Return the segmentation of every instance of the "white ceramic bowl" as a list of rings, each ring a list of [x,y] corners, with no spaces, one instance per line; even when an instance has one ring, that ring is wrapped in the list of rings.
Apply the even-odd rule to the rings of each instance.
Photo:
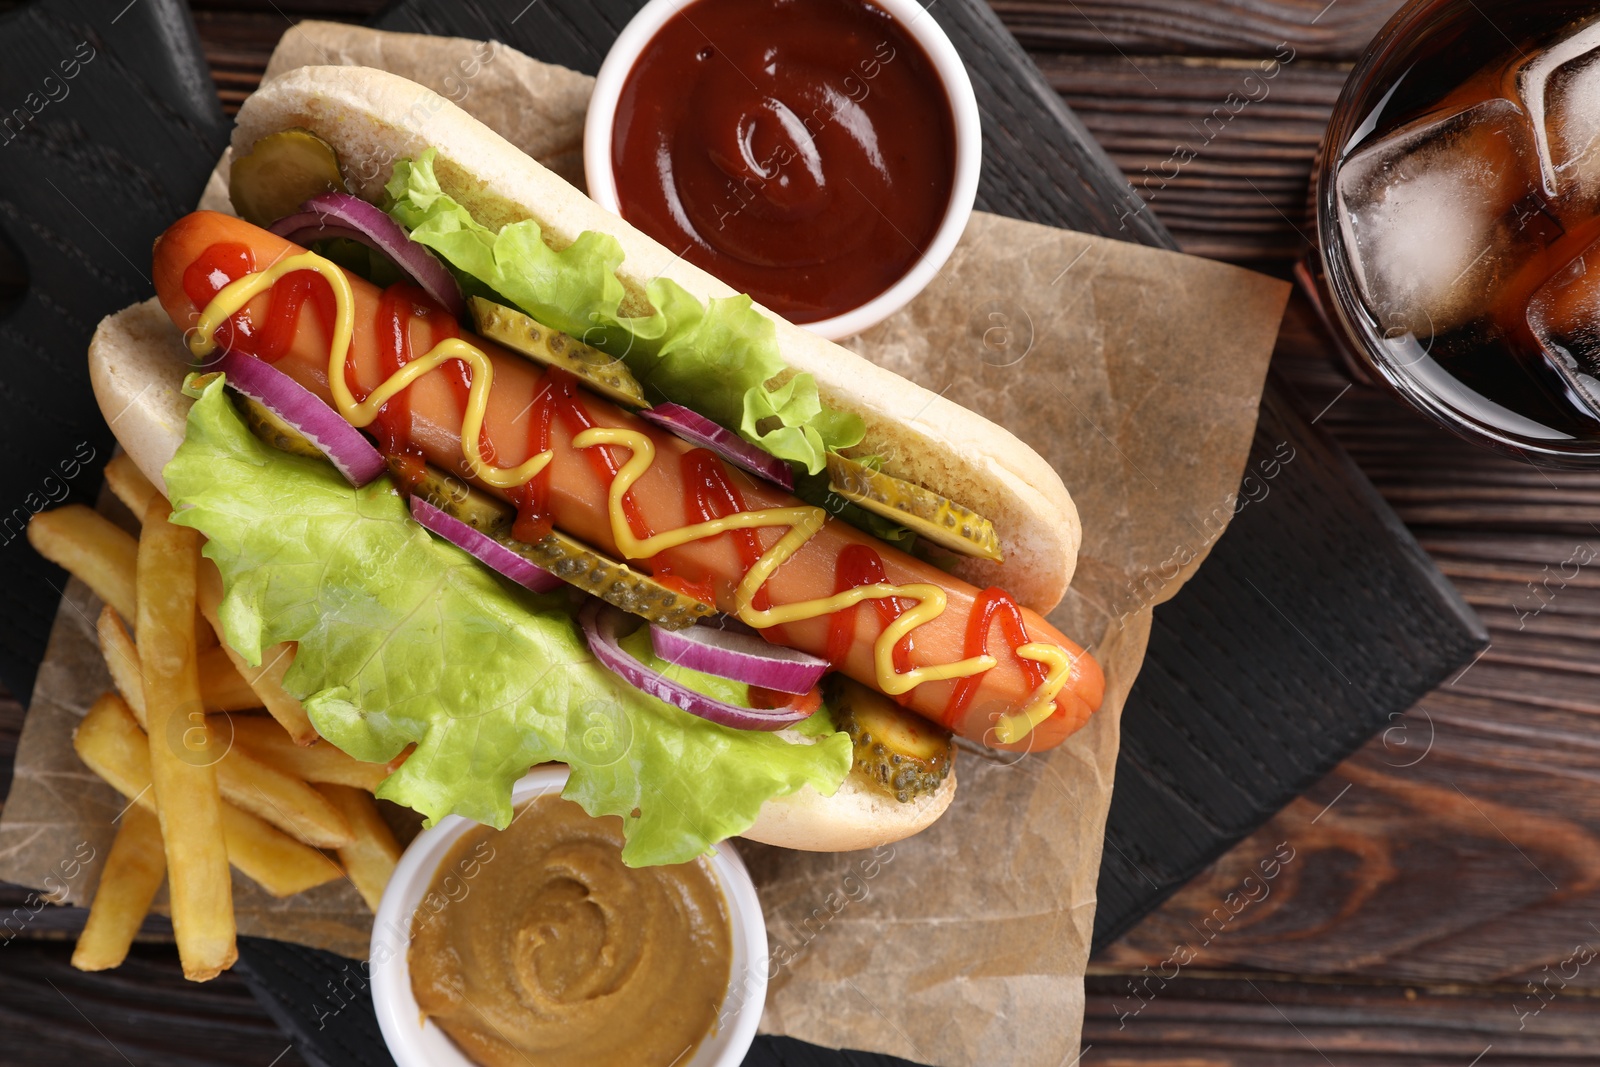
[[[805,325],[807,329],[833,341],[849,337],[878,324],[914,298],[936,275],[953,251],[971,216],[981,167],[981,123],[975,95],[963,62],[947,35],[918,0],[870,0],[892,16],[926,52],[946,90],[953,113],[956,150],[954,183],[944,217],[926,251],[897,282],[874,298],[847,312]],[[624,28],[609,52],[597,76],[586,119],[584,138],[585,175],[589,196],[606,209],[621,214],[611,152],[614,117],[625,80],[640,54],[661,27],[686,6],[686,0],[650,0]]]
[[[383,896],[374,924],[370,961],[371,991],[381,1031],[398,1067],[476,1067],[438,1026],[422,1018],[413,993],[407,964],[412,917],[425,896],[437,868],[456,841],[477,823],[452,815],[417,836],[404,853]],[[768,973],[768,948],[762,912],[755,888],[740,858],[726,842],[716,846],[710,864],[727,904],[732,930],[732,954],[729,989],[719,1014],[717,1032],[702,1043],[693,1058],[677,1067],[738,1067],[751,1046],[764,1005]],[[513,804],[521,805],[544,793],[559,793],[569,776],[566,767],[534,769],[513,788]]]

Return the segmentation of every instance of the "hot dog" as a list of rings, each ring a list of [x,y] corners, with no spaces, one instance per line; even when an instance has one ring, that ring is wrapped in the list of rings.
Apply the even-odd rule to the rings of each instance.
[[[938,664],[962,659],[979,590],[836,519],[831,519],[763,586],[775,607],[834,591],[840,555],[850,544],[870,547],[880,555],[888,583],[938,583],[949,597],[943,613],[914,631],[915,662]],[[162,307],[180,328],[192,328],[202,310],[184,289],[184,276],[208,250],[223,245],[247,248],[253,263],[264,265],[305,250],[243,221],[213,212],[197,212],[176,222],[155,244],[153,278]],[[1036,688],[1015,654],[1005,654],[982,678],[955,718],[948,718],[957,681],[930,681],[911,690],[906,707],[971,739],[999,747],[993,735],[996,712],[1019,708]],[[552,428],[549,507],[556,526],[609,554],[622,557],[608,521],[606,502],[609,483],[572,445],[572,434],[558,423]],[[588,394],[582,401],[595,425],[641,431],[652,439],[660,458],[632,488],[646,526],[657,532],[686,524],[683,467],[663,457],[688,453],[692,446],[600,397]],[[483,436],[505,467],[528,460],[530,410],[547,377],[536,365],[470,334],[466,339],[489,354],[496,371]],[[1021,607],[1027,639],[1062,646],[1078,666],[1056,698],[1057,710],[1016,746],[1037,750],[1053,747],[1083,724],[1103,696],[1103,677],[1091,657],[1034,612]],[[412,437],[431,464],[454,468],[461,458],[461,407],[445,367],[409,386]],[[722,611],[734,611],[733,591],[747,569],[727,533],[668,549],[638,564],[645,570],[666,569],[693,582],[710,582]],[[331,404],[327,353],[330,340],[308,302],[299,311],[292,340],[274,365]],[[351,278],[355,325],[349,359],[358,388],[370,392],[384,379],[378,344],[380,290],[360,278]],[[849,652],[836,667],[861,683],[876,685],[872,646],[883,628],[874,613],[856,610]],[[801,501],[717,459],[750,510],[800,505]],[[782,643],[819,656],[828,653],[830,616],[784,625]],[[413,316],[409,324],[418,353],[432,346],[429,320]],[[1011,649],[1001,618],[992,618],[985,647]],[[254,322],[267,320],[271,292],[256,296],[246,308]],[[757,533],[769,548],[783,532],[770,527]],[[508,500],[509,491],[478,481],[479,487]]]
[[[245,104],[235,139],[234,205],[294,212],[303,194],[261,148],[275,142],[297,166],[309,152],[345,190],[308,201],[292,219],[343,211],[344,229],[267,228],[207,210],[178,219],[155,244],[152,275],[158,300],[106,320],[89,353],[101,407],[133,459],[158,486],[170,468],[176,518],[212,537],[225,582],[256,590],[236,614],[273,641],[296,641],[320,663],[339,658],[341,638],[303,620],[292,633],[260,613],[265,590],[301,577],[273,571],[275,556],[302,553],[294,519],[277,531],[270,504],[257,523],[274,529],[244,567],[242,532],[215,516],[254,506],[206,471],[223,455],[186,437],[182,378],[214,436],[221,421],[249,438],[246,376],[273,374],[372,454],[377,467],[358,480],[306,423],[263,429],[252,464],[299,498],[285,447],[331,458],[356,488],[391,469],[390,487],[420,523],[435,482],[474,494],[508,525],[472,540],[427,527],[518,583],[490,551],[539,560],[552,543],[645,584],[706,623],[667,619],[553,569],[582,592],[518,608],[562,623],[542,631],[554,664],[574,664],[592,694],[607,669],[634,687],[601,704],[600,719],[672,738],[651,755],[624,750],[601,761],[608,792],[589,809],[631,818],[654,837],[643,862],[677,862],[731,832],[793,847],[847,850],[894,840],[927,826],[949,805],[955,782],[949,732],[987,747],[1039,753],[1063,742],[1100,706],[1106,682],[1093,657],[1044,619],[1070,579],[1079,537],[1077,515],[1059,479],[1033,451],[987,421],[750,305],[595,206],[450,105],[417,119],[410,82],[362,68],[304,68],[268,84]],[[512,751],[470,746],[453,760],[409,760],[390,796],[433,817],[466,809],[447,798],[475,793],[489,822],[504,819],[510,776],[542,758],[572,762],[574,783],[587,780],[573,717],[598,714],[585,707],[533,706]],[[388,760],[411,742],[426,748],[481,709],[449,687],[397,710],[384,702],[412,679],[320,677],[306,704],[323,736]],[[657,638],[680,625],[719,646],[757,637],[705,638],[706,627],[758,635],[757,674],[673,672]],[[462,291],[534,330],[559,352],[609,359],[621,385],[528,349],[485,324],[473,333]],[[722,413],[710,440],[648,415],[695,398]],[[330,258],[352,225],[390,260],[388,276]],[[773,461],[875,508],[888,524],[774,475]],[[485,637],[483,614],[458,635],[441,608],[439,640],[472,656]],[[378,583],[336,592],[331,605],[360,601],[361,628],[385,609]],[[901,550],[896,519],[966,556]],[[524,219],[537,220],[530,267],[500,246]],[[739,779],[704,800],[681,780],[688,767]],[[337,544],[321,549],[332,573],[375,577],[370,559],[342,560]],[[762,668],[804,660],[805,682],[769,688]],[[766,390],[786,414],[740,420],[738,406]],[[756,349],[757,385],[717,393]],[[738,735],[790,725],[776,749]],[[671,373],[656,373],[676,346],[698,358]],[[470,232],[493,262],[437,234]],[[795,386],[814,383],[818,403],[786,406]],[[710,720],[721,733],[686,732],[689,714]],[[599,247],[604,275],[573,257]],[[593,656],[574,661],[574,621]],[[848,735],[851,760],[839,765],[838,734]],[[221,388],[242,408],[218,407]]]

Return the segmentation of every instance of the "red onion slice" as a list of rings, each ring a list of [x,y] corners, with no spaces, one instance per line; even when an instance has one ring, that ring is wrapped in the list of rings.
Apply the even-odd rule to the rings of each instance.
[[[404,229],[378,207],[348,193],[330,192],[306,201],[299,212],[277,220],[270,228],[273,233],[300,244],[331,237],[343,237],[360,241],[386,256],[436,301],[458,319],[466,314],[466,305],[458,284],[447,268],[424,246],[412,241]]]
[[[770,643],[760,637],[705,623],[700,623],[677,631],[666,630],[652,624],[650,636],[655,653],[669,663],[731,680],[798,695],[810,692],[830,666],[827,660],[798,650]]]
[[[626,613],[594,599],[578,615],[589,646],[600,663],[640,690],[678,708],[723,726],[739,729],[774,731],[782,729],[807,718],[810,713],[791,708],[766,710],[728,704],[695,691],[647,667],[619,645],[620,625],[635,619]]]
[[[318,448],[353,486],[365,486],[386,471],[385,459],[368,439],[326,403],[286,374],[262,360],[231,350],[208,362],[208,369],[220,371],[225,375],[226,385],[262,404]]]
[[[793,473],[788,464],[702,415],[678,404],[667,402],[636,412],[643,418],[693,443],[704,446],[728,461],[791,492],[794,488]]]
[[[548,592],[563,585],[561,579],[537,566],[470,525],[448,514],[419,496],[414,495],[409,499],[412,517],[424,527],[477,559],[498,573],[535,592]]]

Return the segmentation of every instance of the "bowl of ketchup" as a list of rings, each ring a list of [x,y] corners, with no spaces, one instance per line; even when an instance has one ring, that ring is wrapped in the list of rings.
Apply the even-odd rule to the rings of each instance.
[[[584,131],[588,195],[662,244],[772,311],[829,339],[846,338],[882,321],[921,291],[949,258],[971,214],[981,158],[979,115],[970,80],[953,44],[916,0],[650,0],[624,29],[599,71]]]

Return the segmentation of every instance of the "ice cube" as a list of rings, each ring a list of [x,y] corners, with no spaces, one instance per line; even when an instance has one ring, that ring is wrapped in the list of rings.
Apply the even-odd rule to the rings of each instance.
[[[1516,76],[1517,93],[1534,127],[1543,183],[1551,197],[1577,195],[1590,200],[1600,193],[1600,19],[1586,25],[1533,56],[1519,67]]]
[[[1394,335],[1408,332],[1427,339],[1466,323],[1490,307],[1504,278],[1561,232],[1539,198],[1539,170],[1532,129],[1523,110],[1507,99],[1492,99],[1454,113],[1428,115],[1352,152],[1339,168],[1336,181],[1341,227],[1364,299],[1380,326]]]
[[[1566,385],[1569,398],[1600,419],[1600,242],[1596,242],[1549,279],[1534,295],[1529,304],[1527,322],[1549,365]]]

